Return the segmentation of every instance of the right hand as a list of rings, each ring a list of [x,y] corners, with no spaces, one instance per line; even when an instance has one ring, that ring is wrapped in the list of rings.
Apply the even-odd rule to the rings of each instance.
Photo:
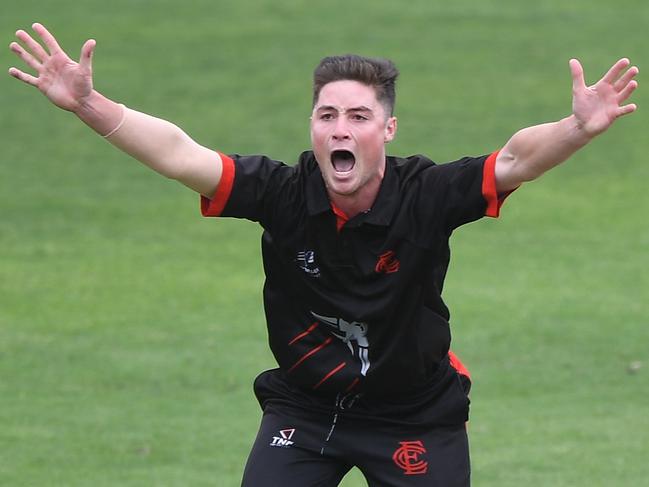
[[[26,64],[37,72],[37,76],[33,76],[14,67],[9,69],[9,75],[37,88],[55,105],[65,110],[76,112],[93,90],[92,73],[92,56],[96,43],[93,39],[87,40],[82,47],[79,63],[75,62],[63,51],[54,37],[43,25],[36,23],[31,26],[46,46],[47,51],[26,32],[22,30],[16,31],[16,37],[26,45],[27,49],[15,41],[10,44],[10,49],[23,60]]]

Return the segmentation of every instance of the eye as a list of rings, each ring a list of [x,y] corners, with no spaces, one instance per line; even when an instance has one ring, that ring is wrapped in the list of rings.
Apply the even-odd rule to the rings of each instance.
[[[334,114],[329,112],[330,113],[321,113],[318,118],[320,120],[325,121],[329,121],[334,119]]]
[[[357,113],[351,115],[351,120],[360,122],[369,120],[369,116],[368,118],[367,116]]]

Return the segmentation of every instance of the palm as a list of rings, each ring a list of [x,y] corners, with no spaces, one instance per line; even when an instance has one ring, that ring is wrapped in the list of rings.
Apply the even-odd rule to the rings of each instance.
[[[91,73],[83,70],[79,64],[72,61],[65,53],[60,52],[50,58],[48,62],[43,64],[39,77],[38,89],[49,99],[55,104],[60,107],[67,110],[74,110],[78,104],[79,100],[83,99],[91,93],[93,87]]]
[[[38,88],[52,103],[66,110],[75,111],[89,94],[93,91],[91,57],[95,45],[94,41],[87,41],[83,46],[79,63],[75,62],[62,50],[53,36],[41,24],[34,24],[34,28],[45,44],[47,51],[28,34],[24,31],[18,31],[17,37],[27,45],[27,50],[14,41],[10,47],[26,64],[37,72],[37,76],[33,76],[15,68],[10,69],[10,74],[24,82]]]
[[[615,119],[618,106],[616,102],[616,97],[612,90],[605,86],[603,87],[590,87],[578,98],[573,101],[573,111],[577,118],[588,131],[598,133],[606,129]]]
[[[592,136],[597,135],[605,131],[619,117],[635,110],[635,104],[622,105],[629,97],[638,84],[632,78],[638,73],[637,68],[633,67],[625,71],[629,63],[625,58],[615,64],[600,81],[589,87],[584,84],[583,69],[578,61],[572,60],[570,64],[573,78],[573,114],[585,131]]]

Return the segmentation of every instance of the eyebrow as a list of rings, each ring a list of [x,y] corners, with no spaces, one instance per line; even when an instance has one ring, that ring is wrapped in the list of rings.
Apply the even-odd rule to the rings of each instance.
[[[372,113],[374,111],[368,107],[363,105],[356,107],[346,108],[342,108],[337,106],[331,105],[323,105],[315,108],[315,111],[319,112],[322,111],[332,111],[330,110],[336,111],[340,113],[353,112],[368,112]]]

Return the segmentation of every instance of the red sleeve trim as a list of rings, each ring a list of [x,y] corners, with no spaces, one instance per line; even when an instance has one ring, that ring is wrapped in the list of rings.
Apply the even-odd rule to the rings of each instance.
[[[515,189],[500,194],[497,192],[495,172],[496,161],[499,151],[497,151],[488,156],[484,164],[483,174],[482,194],[487,203],[487,207],[485,213],[486,216],[497,218],[499,215],[501,207],[506,199]]]
[[[504,200],[500,201],[496,190],[495,169],[495,163],[499,151],[496,151],[487,157],[483,169],[483,173],[482,194],[487,203],[487,207],[485,213],[486,216],[494,217],[498,217],[500,208]]]
[[[458,373],[467,377],[470,379],[471,377],[469,371],[456,355],[451,351],[448,352],[450,364]]]
[[[222,175],[216,191],[212,200],[202,195],[201,196],[201,212],[204,217],[215,217],[220,216],[230,196],[234,182],[235,170],[234,161],[229,157],[219,152],[222,164]]]

